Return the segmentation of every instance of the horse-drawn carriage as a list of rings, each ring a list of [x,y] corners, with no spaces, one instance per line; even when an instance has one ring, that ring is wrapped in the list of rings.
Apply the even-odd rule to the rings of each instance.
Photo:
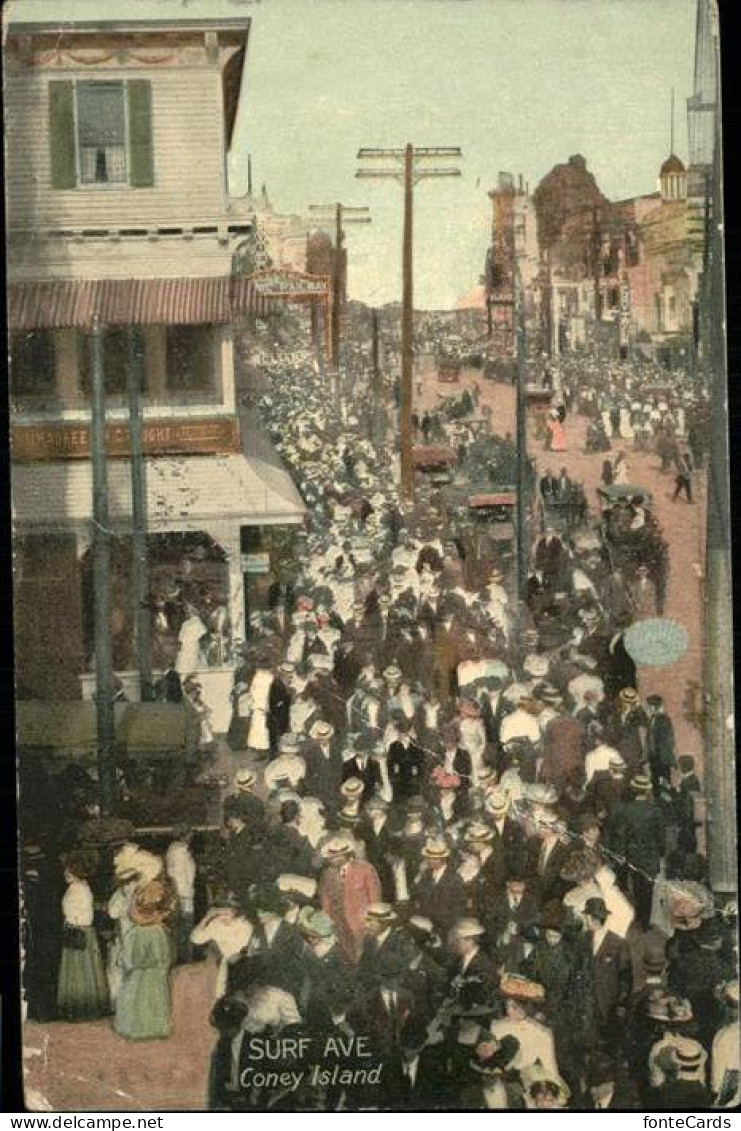
[[[659,524],[652,510],[653,500],[650,491],[638,485],[622,484],[600,487],[598,493],[602,510],[601,517],[602,533],[614,567],[622,570],[627,576],[634,577],[644,568],[656,588],[656,605],[659,616],[663,609],[668,577],[669,563],[668,547]]]
[[[436,446],[418,446],[413,449],[413,459],[415,471],[422,474],[429,479],[432,486],[441,487],[451,483],[453,478],[453,470],[457,461],[456,453],[450,447],[440,445]]]

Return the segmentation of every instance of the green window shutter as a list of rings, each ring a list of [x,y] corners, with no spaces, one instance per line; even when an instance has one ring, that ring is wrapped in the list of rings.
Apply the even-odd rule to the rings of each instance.
[[[55,80],[49,83],[49,128],[51,171],[51,184],[54,189],[66,189],[75,188],[77,183],[74,102],[74,83],[68,80],[60,81]]]
[[[152,134],[152,105],[151,84],[150,80],[128,80],[127,87],[129,127],[129,155],[130,169],[129,180],[132,187],[150,187],[154,185],[153,141]]]

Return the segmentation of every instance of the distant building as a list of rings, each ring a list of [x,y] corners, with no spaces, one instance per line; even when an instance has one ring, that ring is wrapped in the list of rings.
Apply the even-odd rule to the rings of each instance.
[[[538,275],[540,261],[534,204],[521,175],[516,184],[512,174],[500,171],[497,184],[488,194],[492,204],[492,238],[485,265],[484,284],[484,299],[490,310],[493,323],[513,336],[513,324],[516,271],[518,271],[525,301],[525,317],[532,325],[537,319],[538,291],[535,285]]]

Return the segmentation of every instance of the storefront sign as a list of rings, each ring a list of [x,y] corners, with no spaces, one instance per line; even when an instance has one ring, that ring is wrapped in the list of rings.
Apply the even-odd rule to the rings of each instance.
[[[204,419],[189,419],[180,420],[145,420],[142,433],[143,453],[150,455],[202,454],[222,454],[241,451],[239,428],[236,418]],[[86,459],[90,457],[90,428],[87,424],[55,423],[47,425],[15,425],[12,429],[12,455],[14,460],[21,462],[68,459]],[[106,430],[108,457],[121,458],[130,456],[130,436],[127,423],[109,425]]]
[[[259,553],[242,554],[242,564],[243,572],[250,574],[267,574],[270,570],[270,554],[266,552]]]
[[[256,291],[262,295],[295,298],[318,296],[328,296],[330,292],[330,277],[323,275],[313,275],[282,269],[267,269],[255,273],[249,277]]]

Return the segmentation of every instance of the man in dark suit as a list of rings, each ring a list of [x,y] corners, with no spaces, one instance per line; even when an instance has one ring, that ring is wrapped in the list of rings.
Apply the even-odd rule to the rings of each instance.
[[[533,892],[541,908],[554,901],[560,902],[569,885],[561,878],[561,870],[572,852],[565,837],[565,831],[555,818],[541,820],[539,834],[527,842],[525,852],[525,866],[527,874],[531,876]]]
[[[388,751],[388,770],[395,803],[402,802],[419,791],[424,769],[424,756],[412,739],[410,733],[411,726],[409,720],[402,716],[397,719],[395,725],[398,737],[390,745]]]
[[[510,942],[516,938],[522,944],[537,921],[539,914],[538,902],[523,866],[513,863],[510,867],[505,890],[486,912],[486,926],[492,942],[499,946],[508,944],[506,939],[503,945],[499,942],[506,936]]]
[[[551,502],[556,498],[558,490],[558,479],[553,473],[551,469],[546,469],[545,474],[541,477],[539,486],[542,499],[545,505]]]
[[[593,1012],[592,1023],[594,1037],[606,1048],[615,1047],[621,1035],[620,1012],[625,1010],[630,992],[630,966],[626,942],[606,927],[609,912],[603,899],[598,896],[587,900],[584,909],[585,936],[582,942],[582,955]]]
[[[360,821],[356,831],[356,838],[365,845],[365,859],[375,867],[378,874],[384,899],[393,901],[395,897],[395,889],[389,856],[392,845],[392,837],[388,815],[389,803],[378,795],[373,795],[362,808]]]
[[[271,683],[268,695],[267,720],[267,726],[270,744],[270,755],[271,759],[277,756],[280,737],[290,729],[290,713],[291,699],[289,691],[282,679],[276,675]]]
[[[462,918],[454,924],[451,934],[450,946],[455,956],[455,963],[451,967],[452,1002],[463,1013],[476,1007],[491,1003],[491,998],[497,987],[498,979],[496,966],[482,950],[481,945],[485,930],[480,921],[472,918]]]
[[[654,792],[657,798],[661,783],[670,781],[671,770],[676,766],[674,729],[671,718],[665,713],[663,699],[658,695],[650,695],[646,701],[648,720],[646,751],[649,764]]]
[[[305,946],[297,929],[282,918],[289,907],[288,898],[275,888],[266,887],[250,893],[250,903],[256,926],[255,932],[244,957],[238,959],[231,965],[229,973],[229,992],[244,990],[255,984],[277,987],[297,998],[300,993],[304,978]]]
[[[450,849],[446,843],[441,841],[428,841],[422,850],[422,857],[426,867],[411,891],[411,903],[414,914],[420,915],[430,920],[442,937],[446,937],[448,933],[457,920],[463,917],[466,903],[465,887],[462,880],[450,863]]]
[[[392,961],[403,970],[408,970],[417,954],[417,950],[410,936],[399,929],[398,916],[390,904],[377,903],[369,905],[365,912],[366,932],[356,974],[357,985],[361,992],[370,992],[380,987],[382,979],[382,973]]]
[[[520,825],[509,816],[510,801],[507,792],[497,788],[489,793],[486,802],[486,810],[490,817],[494,835],[491,844],[492,851],[485,864],[487,875],[492,888],[503,894],[511,865],[523,861],[525,837]]]
[[[331,1032],[337,1017],[344,1016],[353,1000],[355,989],[346,964],[337,944],[332,920],[322,912],[307,905],[300,914],[297,924],[299,933],[307,945],[307,951],[304,958],[304,977],[297,1001],[298,1008],[309,1030],[325,1035]]]
[[[363,782],[362,802],[366,802],[374,793],[382,788],[383,782],[381,771],[377,760],[371,758],[369,747],[370,740],[357,738],[353,747],[345,751],[346,757],[343,764],[342,775],[343,782],[352,777]]]
[[[606,841],[608,847],[616,856],[625,860],[624,881],[627,892],[635,907],[638,923],[645,928],[649,926],[654,879],[658,875],[665,852],[665,830],[661,809],[652,796],[652,782],[646,774],[635,774],[630,783],[631,798],[619,804],[613,811],[608,820]]]
[[[536,570],[542,571],[546,586],[552,590],[559,590],[561,580],[567,565],[568,557],[562,541],[553,528],[547,528],[544,534],[538,541],[535,548],[535,557],[534,562]]]
[[[335,809],[340,803],[339,789],[342,781],[343,762],[338,742],[334,738],[334,729],[331,724],[322,719],[315,723],[310,732],[310,741],[305,748],[306,775],[304,781],[306,795],[319,798],[328,809]]]

